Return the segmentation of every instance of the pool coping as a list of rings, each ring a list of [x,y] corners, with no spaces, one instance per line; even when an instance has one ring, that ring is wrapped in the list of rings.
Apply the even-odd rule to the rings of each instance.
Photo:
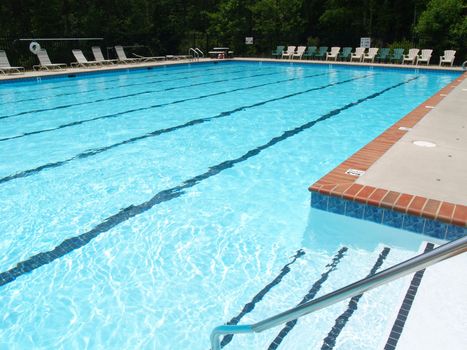
[[[41,70],[38,71],[28,70],[21,74],[17,73],[9,74],[0,74],[0,84],[18,82],[35,81],[39,78],[51,79],[56,78],[63,78],[96,74],[103,74],[115,72],[132,71],[171,66],[197,64],[216,63],[222,61],[228,61],[225,59],[214,59],[202,58],[198,60],[185,59],[175,60],[169,60],[149,62],[108,64],[103,66],[96,67],[76,68],[68,67],[64,69],[50,70],[51,71]]]
[[[299,64],[322,65],[335,65],[353,67],[360,67],[364,68],[367,67],[399,69],[436,71],[443,72],[449,71],[452,72],[463,72],[462,67],[458,66],[452,66],[424,65],[410,65],[382,63],[378,63],[339,61],[314,60],[290,59],[259,58],[250,57],[236,57],[229,60],[240,61],[260,62],[283,63],[295,63]]]
[[[309,191],[360,203],[367,205],[388,209],[428,219],[440,221],[458,226],[467,227],[467,206],[446,201],[441,201],[425,197],[355,183],[360,177],[347,173],[353,170],[366,171],[406,134],[405,128],[411,128],[426,116],[432,109],[425,106],[435,106],[445,98],[462,81],[467,78],[466,72],[451,82],[402,118],[323,177],[309,187]]]

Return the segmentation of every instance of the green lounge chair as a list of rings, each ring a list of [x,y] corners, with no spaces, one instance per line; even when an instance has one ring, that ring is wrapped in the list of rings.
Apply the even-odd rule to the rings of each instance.
[[[393,53],[390,58],[390,62],[393,63],[402,63],[402,62],[404,55],[404,49],[402,48],[395,48]]]
[[[338,55],[338,59],[342,61],[349,61],[350,59],[351,53],[352,51],[352,47],[345,47],[341,50],[343,51]]]
[[[385,62],[388,60],[390,52],[390,49],[388,48],[381,48],[378,54],[375,59],[377,60],[375,61],[382,63],[380,62]]]
[[[285,46],[277,46],[276,50],[272,51],[272,54],[271,55],[276,58],[277,58],[281,57],[283,52],[285,48]]]
[[[315,46],[311,46],[307,48],[307,49],[303,55],[303,57],[307,59],[308,58],[313,59],[316,53],[317,49],[317,47]]]
[[[320,60],[325,58],[326,56],[327,50],[328,52],[328,47],[321,47],[320,46],[319,51],[315,56],[315,58],[320,59]]]

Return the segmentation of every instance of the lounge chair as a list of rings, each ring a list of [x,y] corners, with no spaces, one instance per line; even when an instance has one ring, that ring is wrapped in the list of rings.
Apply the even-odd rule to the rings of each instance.
[[[88,61],[81,50],[79,49],[73,49],[72,52],[77,62],[70,63],[72,67],[80,67],[99,66],[103,66],[103,63],[98,61]]]
[[[274,52],[273,50],[271,55],[276,58],[279,58],[282,54],[285,48],[285,46],[277,46],[276,50]]]
[[[319,47],[318,53],[315,56],[316,59],[324,59],[326,58],[326,54],[328,50],[328,47]]]
[[[24,73],[24,67],[15,67],[10,65],[8,58],[5,51],[4,50],[0,50],[0,73],[1,73],[5,74],[9,72]]]
[[[393,63],[401,63],[403,59],[404,55],[404,51],[406,51],[402,48],[395,48],[391,57],[390,58],[390,62]]]
[[[417,61],[417,65],[420,63],[426,63],[426,65],[429,65],[429,61],[430,62],[433,50],[431,49],[424,49],[421,51],[421,55],[418,56]]]
[[[340,51],[340,47],[331,47],[331,51],[330,52],[326,52],[326,60],[333,59],[331,60],[337,61],[338,56]]]
[[[302,57],[306,49],[306,46],[298,46],[296,53],[292,54],[292,59],[297,58],[302,59]]]
[[[443,56],[440,56],[440,61],[439,66],[440,66],[444,63],[450,64],[450,66],[454,66],[453,65],[455,58],[456,51],[454,50],[445,50]]]
[[[127,57],[123,47],[121,46],[115,46],[115,50],[117,54],[118,60],[120,62],[125,63],[129,63],[142,62],[142,59],[140,58],[134,57],[136,58],[129,58]]]
[[[103,64],[113,64],[118,62],[118,60],[116,59],[105,59],[99,46],[93,46],[92,48],[92,52],[94,56],[96,62],[99,62]]]
[[[345,47],[341,50],[343,51],[338,55],[338,59],[342,61],[346,61],[350,60],[350,57],[352,52],[352,48],[350,47]]]
[[[37,54],[40,64],[38,65],[34,65],[33,68],[34,70],[41,69],[49,70],[54,69],[63,69],[67,67],[67,65],[63,63],[51,63],[50,59],[46,50],[47,49],[40,49]]]
[[[355,49],[355,53],[352,53],[351,56],[351,61],[357,60],[355,61],[361,62],[363,59],[365,52],[366,49],[362,47],[358,47]]]
[[[370,61],[372,64],[375,60],[375,58],[379,50],[379,48],[369,48],[369,52],[363,56],[363,62],[368,61]]]
[[[410,49],[408,55],[405,55],[404,54],[402,63],[404,64],[406,62],[413,64],[415,64],[420,50],[419,49],[413,48],[414,49]]]
[[[295,52],[296,46],[288,46],[287,49],[287,51],[283,51],[282,54],[282,58],[291,58],[292,56]]]
[[[314,58],[315,54],[316,54],[317,48],[316,46],[311,46],[307,48],[307,49],[303,55],[303,57],[308,58]]]
[[[378,53],[378,54],[375,58],[376,61],[382,63],[382,62],[386,62],[388,60],[390,51],[390,48],[381,48]]]

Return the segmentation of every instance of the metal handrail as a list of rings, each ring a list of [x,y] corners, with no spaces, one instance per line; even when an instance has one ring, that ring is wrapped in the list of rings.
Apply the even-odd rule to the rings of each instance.
[[[464,61],[462,64],[462,70],[465,71],[467,70],[467,61]]]
[[[198,53],[199,54],[200,54],[203,59],[204,57],[204,52],[198,48],[195,48],[195,49]]]
[[[188,56],[189,54],[190,56],[192,51],[194,54],[193,59],[199,60],[199,55],[197,51],[193,48],[190,48],[188,52]]]
[[[211,334],[211,350],[221,350],[220,338],[222,335],[246,333],[259,333],[263,331],[296,319],[346,299],[363,293],[379,286],[390,282],[454,256],[467,252],[467,236],[445,244],[433,250],[419,255],[382,271],[369,277],[363,279],[311,301],[305,303],[257,323],[248,325],[224,325],[214,328]]]

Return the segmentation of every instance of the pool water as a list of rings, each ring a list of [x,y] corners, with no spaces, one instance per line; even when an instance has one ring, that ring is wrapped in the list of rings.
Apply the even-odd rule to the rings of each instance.
[[[367,275],[378,260],[380,269],[415,255],[425,237],[407,232],[311,209],[307,187],[452,80],[456,73],[317,65],[229,62],[218,64],[194,64],[25,82],[0,84],[0,310],[0,349],[208,349],[210,329],[242,314],[237,323],[255,322],[298,304],[306,294],[319,296]],[[374,349],[405,281],[400,281],[363,295],[360,306],[336,339],[335,349]],[[303,319],[280,342],[279,349],[319,348],[347,303],[342,303]],[[257,335],[235,336],[226,348],[237,349],[270,348],[281,327]],[[272,283],[283,270],[279,283]],[[249,302],[248,312],[240,313]]]

